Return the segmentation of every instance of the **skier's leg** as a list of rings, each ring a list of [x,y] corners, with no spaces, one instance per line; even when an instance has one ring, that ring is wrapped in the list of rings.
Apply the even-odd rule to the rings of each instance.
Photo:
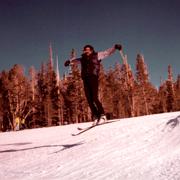
[[[91,82],[88,76],[86,79],[83,79],[84,86],[84,90],[86,98],[88,102],[89,106],[91,110],[92,116],[92,120],[95,121],[93,120],[98,119],[98,111],[96,106],[93,101],[93,94],[91,86]]]
[[[106,117],[104,109],[101,102],[99,101],[98,96],[98,86],[99,84],[98,77],[93,77],[92,80],[92,84],[91,84],[93,95],[93,100],[97,108],[98,112],[98,122],[95,124],[102,123],[103,123],[107,121],[107,117]]]
[[[101,102],[99,101],[98,96],[98,89],[99,85],[98,78],[97,76],[93,76],[91,80],[91,85],[92,95],[93,101],[96,106],[98,113],[98,117],[100,118],[102,114],[103,116],[105,113]]]

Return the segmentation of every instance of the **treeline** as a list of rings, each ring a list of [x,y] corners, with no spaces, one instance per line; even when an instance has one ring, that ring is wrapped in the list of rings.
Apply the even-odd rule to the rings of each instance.
[[[58,72],[54,70],[53,64],[50,59],[46,64],[42,64],[40,70],[36,71],[33,67],[29,69],[29,74],[25,75],[23,67],[19,65],[15,65],[8,71],[2,71],[0,74],[0,131],[14,130],[18,130],[22,128],[31,128],[52,126],[91,121],[91,114],[84,94],[80,71],[78,66],[71,66],[71,71],[66,77],[65,75],[60,80]],[[147,66],[142,55],[138,54],[136,58],[136,71],[134,74],[127,61],[127,57],[123,57],[123,64],[118,64],[106,71],[101,66],[100,77],[99,95],[105,109],[108,118],[118,118],[131,117],[165,112],[178,111],[180,110],[180,74],[174,81],[171,65],[168,66],[168,75],[167,80],[161,82],[160,87],[156,88],[150,81]]]

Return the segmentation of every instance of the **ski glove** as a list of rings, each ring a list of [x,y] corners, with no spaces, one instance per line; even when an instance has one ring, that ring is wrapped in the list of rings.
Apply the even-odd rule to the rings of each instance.
[[[118,44],[115,44],[114,48],[115,46],[115,49],[120,50],[122,50],[122,45]]]
[[[66,60],[64,64],[64,66],[69,66],[70,64],[70,60]]]

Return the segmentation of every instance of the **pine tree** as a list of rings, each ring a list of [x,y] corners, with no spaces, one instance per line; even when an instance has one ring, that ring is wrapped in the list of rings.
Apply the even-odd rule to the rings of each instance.
[[[40,126],[40,127],[45,126],[47,125],[45,115],[46,117],[45,113],[45,109],[47,93],[47,83],[45,81],[45,68],[43,63],[40,70],[37,74],[37,103],[35,109],[36,107],[36,111],[35,118],[36,116],[36,121],[35,123],[37,127]]]
[[[159,113],[167,112],[166,100],[167,94],[166,87],[166,83],[161,83],[161,85],[160,85],[158,93],[159,97],[159,103],[158,110],[159,108]]]
[[[40,105],[36,108],[37,112],[39,116],[37,124],[38,124],[41,126],[49,126],[56,125],[60,124],[60,118],[63,116],[60,116],[60,107],[61,109],[60,92],[59,81],[57,77],[58,76],[54,70],[53,63],[52,52],[52,48],[50,45],[49,52],[49,59],[46,65],[42,64],[40,72],[38,73],[37,90],[39,96],[39,100],[38,100]]]
[[[0,79],[0,86],[1,102],[0,101],[1,109],[1,127],[2,131],[4,131],[8,130],[13,129],[13,124],[10,112],[10,108],[9,104],[10,106],[9,99],[9,85],[8,72],[4,71],[2,71]]]
[[[116,118],[120,117],[120,110],[121,104],[120,98],[121,94],[120,85],[119,78],[120,80],[120,68],[119,64],[116,64],[115,69],[116,70],[111,69],[108,71],[107,76],[107,84],[106,86],[108,93],[109,96],[108,97],[106,93],[105,95],[107,104],[109,101],[109,110],[110,114],[112,111],[112,117]]]
[[[150,114],[154,111],[154,108],[152,108],[157,106],[156,103],[158,103],[154,100],[157,98],[158,93],[156,88],[151,84],[149,80],[149,76],[147,68],[147,66],[144,61],[144,57],[142,55],[138,54],[136,60],[137,61],[136,66],[136,71],[137,69],[136,76],[135,92],[136,100],[136,105],[135,103],[136,110],[136,114],[137,116],[141,115],[145,115]]]
[[[168,80],[166,81],[167,95],[166,103],[167,105],[167,111],[170,112],[174,110],[175,104],[175,95],[173,81],[173,79],[172,68],[170,64],[168,67]]]
[[[149,114],[148,107],[147,99],[146,96],[145,91],[146,87],[145,87],[149,81],[148,70],[147,72],[147,67],[144,61],[144,57],[140,54],[138,54],[136,60],[136,82],[137,82],[135,87],[137,95],[137,98],[136,103],[138,103],[138,105],[136,107],[136,113],[139,117],[139,115]],[[143,109],[141,108],[144,107]]]
[[[175,102],[176,105],[175,110],[178,111],[180,110],[180,74],[179,74],[176,81],[175,86],[175,96],[176,104]]]

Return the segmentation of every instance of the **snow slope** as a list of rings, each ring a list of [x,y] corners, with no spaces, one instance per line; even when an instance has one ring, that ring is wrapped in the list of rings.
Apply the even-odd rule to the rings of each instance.
[[[38,180],[42,179],[77,180],[83,179],[84,180],[107,180],[180,180],[180,112],[173,112],[154,115],[123,119],[119,119],[118,121],[98,126],[78,136],[73,136],[70,134],[78,132],[77,127],[85,127],[90,125],[90,123],[76,124],[64,126],[27,130],[12,132],[0,133],[0,180],[11,179],[33,179]]]

